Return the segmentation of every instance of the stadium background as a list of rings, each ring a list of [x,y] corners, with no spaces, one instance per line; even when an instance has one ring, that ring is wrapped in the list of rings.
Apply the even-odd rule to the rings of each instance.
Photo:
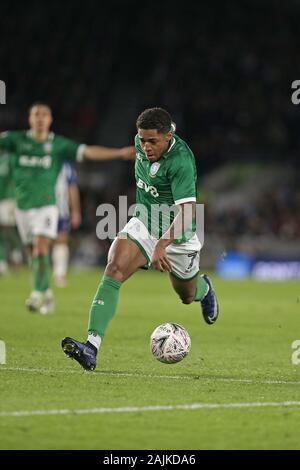
[[[82,142],[114,146],[130,144],[134,138],[136,117],[143,108],[159,105],[168,109],[176,122],[179,135],[185,138],[196,155],[199,179],[199,202],[206,203],[205,242],[202,258],[203,267],[214,267],[218,260],[224,260],[232,250],[253,256],[297,260],[300,256],[300,210],[299,175],[296,170],[300,143],[298,128],[300,108],[291,103],[291,83],[297,76],[298,25],[299,3],[291,0],[285,3],[248,1],[218,4],[217,10],[206,2],[174,6],[172,2],[70,2],[63,7],[56,1],[49,3],[31,2],[18,6],[18,15],[13,14],[14,2],[3,2],[0,23],[0,49],[1,79],[7,83],[7,104],[1,107],[0,129],[12,129],[26,127],[27,107],[35,100],[45,100],[52,106],[54,114],[54,130]],[[78,169],[83,211],[83,221],[80,231],[74,234],[73,262],[78,265],[104,264],[109,244],[95,239],[96,207],[103,202],[117,203],[119,195],[128,195],[131,204],[134,200],[133,164],[124,162],[101,164],[86,163]]]

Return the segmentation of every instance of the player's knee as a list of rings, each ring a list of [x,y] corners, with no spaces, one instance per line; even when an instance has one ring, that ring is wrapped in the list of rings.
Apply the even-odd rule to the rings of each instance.
[[[194,300],[194,296],[180,296],[183,304],[191,304],[193,301]]]
[[[121,282],[123,282],[125,277],[124,274],[122,267],[117,261],[113,260],[111,260],[107,265],[105,271],[105,275],[112,277],[120,281]]]
[[[47,255],[49,252],[49,241],[46,239],[40,238],[36,238],[38,239],[34,240],[33,247],[33,255],[38,256],[43,255]]]

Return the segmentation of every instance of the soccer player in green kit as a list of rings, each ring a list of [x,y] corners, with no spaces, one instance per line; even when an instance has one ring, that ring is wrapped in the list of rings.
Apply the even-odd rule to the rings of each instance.
[[[49,285],[49,252],[51,241],[55,239],[57,234],[58,211],[55,198],[55,190],[56,180],[64,161],[69,160],[73,161],[92,160],[110,160],[118,158],[130,159],[134,157],[134,147],[112,148],[80,144],[49,131],[53,120],[51,108],[41,101],[30,106],[29,119],[30,131],[11,131],[0,134],[0,148],[10,154],[10,167],[15,185],[16,211],[16,221],[23,244],[31,246],[33,285],[33,289],[25,304],[30,311],[39,311],[44,314],[51,313],[54,309],[54,297]]]
[[[135,176],[137,189],[137,204],[135,214],[125,226],[112,244],[108,256],[108,264],[91,306],[87,340],[84,344],[68,336],[62,340],[62,348],[66,355],[76,360],[85,370],[93,370],[96,366],[96,356],[109,323],[116,311],[120,286],[140,268],[151,265],[161,272],[168,272],[173,287],[184,304],[189,304],[195,301],[200,303],[204,320],[209,324],[213,324],[217,319],[219,310],[216,296],[211,282],[207,275],[199,275],[199,256],[201,244],[195,232],[196,192],[196,169],[194,155],[186,143],[175,134],[171,118],[168,112],[160,108],[152,108],[144,111],[137,120]],[[169,218],[159,216],[159,204],[167,207],[178,206],[178,212]]]

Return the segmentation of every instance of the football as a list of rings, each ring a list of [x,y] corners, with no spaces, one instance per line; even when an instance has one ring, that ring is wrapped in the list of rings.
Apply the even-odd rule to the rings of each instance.
[[[186,329],[181,325],[174,323],[165,323],[158,326],[151,335],[150,342],[150,349],[154,357],[161,362],[166,363],[177,363],[187,356],[191,347],[191,339]]]

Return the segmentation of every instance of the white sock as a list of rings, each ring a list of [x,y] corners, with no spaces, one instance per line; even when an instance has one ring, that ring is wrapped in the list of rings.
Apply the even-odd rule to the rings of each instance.
[[[32,291],[30,295],[30,298],[33,298],[37,300],[38,301],[40,301],[42,299],[43,293],[39,291]]]
[[[53,247],[52,253],[53,271],[54,277],[65,277],[67,273],[69,258],[69,249],[68,245],[64,244],[55,244]]]
[[[87,341],[91,343],[98,351],[99,349],[101,344],[102,338],[96,333],[89,333],[88,336]]]

